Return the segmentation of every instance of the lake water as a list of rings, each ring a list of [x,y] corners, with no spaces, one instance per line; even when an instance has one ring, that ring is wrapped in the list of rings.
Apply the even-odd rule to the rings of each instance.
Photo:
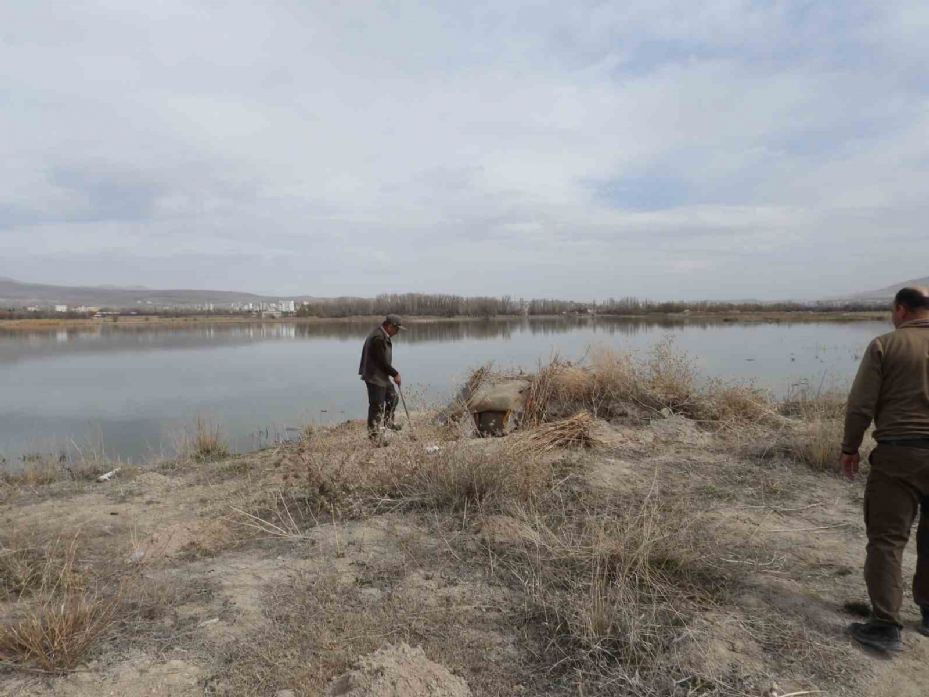
[[[244,451],[294,436],[306,423],[326,423],[362,418],[366,411],[365,391],[356,374],[362,340],[372,324],[334,321],[297,324],[195,325],[165,328],[102,326],[90,329],[26,333],[0,331],[0,454],[11,467],[30,454],[85,450],[139,462],[170,454],[199,415],[219,425],[236,450]],[[581,359],[590,347],[607,346],[620,350],[644,351],[670,334],[678,348],[690,354],[705,375],[752,381],[782,395],[800,381],[842,388],[850,382],[863,349],[871,338],[890,329],[884,322],[739,324],[695,321],[651,321],[579,318],[415,323],[395,340],[394,363],[404,376],[404,392],[419,405],[447,400],[473,368],[490,361],[500,367],[532,368],[555,353],[568,360]]]

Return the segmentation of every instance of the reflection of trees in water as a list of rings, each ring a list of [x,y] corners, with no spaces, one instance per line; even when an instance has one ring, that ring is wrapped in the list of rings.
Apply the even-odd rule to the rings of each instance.
[[[406,331],[402,333],[399,340],[405,343],[421,343],[475,339],[509,338],[515,333],[524,332],[536,335],[556,335],[581,330],[612,334],[633,335],[656,329],[667,329],[683,326],[685,321],[665,320],[559,317],[555,318],[534,318],[420,322],[411,323]],[[340,322],[332,323],[296,324],[297,336],[309,338],[329,338],[346,340],[363,338],[375,325],[361,322]],[[707,322],[685,322],[692,326],[712,326]]]
[[[329,339],[360,342],[375,325],[369,321],[334,320],[291,323],[212,324],[198,323],[185,326],[103,326],[28,332],[13,332],[0,334],[0,363],[63,353],[175,349],[190,349],[241,345],[268,340],[307,339]],[[539,335],[555,335],[581,330],[608,335],[635,335],[658,329],[689,327],[710,328],[724,325],[722,321],[661,318],[547,317],[543,318],[508,318],[481,320],[411,322],[408,329],[401,336],[400,341],[411,344],[481,339],[510,338],[513,334],[523,332]]]

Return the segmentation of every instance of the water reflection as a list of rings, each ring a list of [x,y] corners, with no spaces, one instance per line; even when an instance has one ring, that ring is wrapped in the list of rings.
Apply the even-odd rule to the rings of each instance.
[[[20,331],[0,330],[0,364],[64,354],[126,351],[181,350],[241,345],[268,340],[321,339],[355,341],[364,337],[375,324],[369,321],[314,320],[303,322],[273,323],[193,323],[186,325],[165,326],[138,324],[120,326],[111,324],[43,331]],[[514,333],[548,336],[583,330],[593,334],[631,336],[662,330],[691,329],[711,329],[732,324],[724,320],[677,318],[610,318],[578,317],[517,318],[412,322],[396,342],[413,344],[511,338]]]

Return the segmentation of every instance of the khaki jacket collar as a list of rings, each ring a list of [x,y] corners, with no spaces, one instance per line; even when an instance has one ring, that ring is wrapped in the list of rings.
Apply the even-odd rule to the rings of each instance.
[[[925,319],[917,319],[902,323],[898,328],[899,329],[914,327],[915,328],[929,328],[929,318]]]

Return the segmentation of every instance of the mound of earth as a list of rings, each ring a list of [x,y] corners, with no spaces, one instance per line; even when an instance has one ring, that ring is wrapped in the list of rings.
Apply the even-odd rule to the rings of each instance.
[[[471,697],[471,692],[464,680],[451,674],[445,667],[429,660],[421,648],[412,648],[404,643],[394,646],[389,646],[359,660],[353,669],[336,679],[329,687],[326,693],[327,697]]]

